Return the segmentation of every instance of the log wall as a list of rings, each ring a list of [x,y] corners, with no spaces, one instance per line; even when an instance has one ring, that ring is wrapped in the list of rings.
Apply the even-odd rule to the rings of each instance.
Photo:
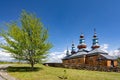
[[[67,60],[63,60],[63,64],[69,66],[76,66],[83,65],[96,66],[110,67],[111,67],[111,60],[98,60],[100,61],[96,60],[100,57],[102,58],[102,56],[97,55],[93,56],[86,56],[86,58],[82,57],[80,58],[76,58]],[[114,62],[114,67],[117,67],[118,64],[116,60]]]

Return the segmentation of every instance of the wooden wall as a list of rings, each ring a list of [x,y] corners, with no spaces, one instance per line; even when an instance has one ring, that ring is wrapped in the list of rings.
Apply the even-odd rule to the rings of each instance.
[[[100,66],[111,67],[111,60],[102,60],[98,61],[98,58],[101,57],[101,58],[103,57],[99,55],[95,55],[93,56],[86,56],[86,58],[84,58],[85,56],[81,58],[76,58],[67,60],[63,60],[63,64],[65,65],[69,65],[70,67],[70,65],[75,66],[83,64],[91,66]],[[114,63],[115,68],[118,64],[116,60],[115,59]]]
[[[97,60],[98,58],[98,56],[87,56],[86,59],[86,64],[93,66],[97,66],[99,64]]]
[[[63,60],[63,64],[84,64],[84,58],[73,58],[75,59]]]
[[[116,59],[114,62],[114,66],[117,67],[118,65],[118,61]]]

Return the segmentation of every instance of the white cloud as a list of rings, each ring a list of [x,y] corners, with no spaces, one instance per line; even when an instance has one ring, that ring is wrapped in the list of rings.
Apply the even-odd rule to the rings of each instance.
[[[62,60],[63,56],[64,58],[66,54],[66,50],[62,52],[52,52],[48,55],[47,62],[56,62],[54,63],[62,62],[61,58]]]
[[[12,54],[10,53],[3,51],[3,49],[0,49],[0,61],[15,62],[18,61],[10,55]],[[4,38],[2,37],[0,37],[0,43],[5,44],[6,42]]]
[[[5,39],[2,37],[0,37],[0,43],[6,43]]]
[[[11,62],[15,61],[14,57],[13,59],[10,53],[4,52],[1,48],[0,51],[0,61],[6,61]],[[6,43],[6,42],[3,37],[0,37],[0,43],[3,43],[1,44],[5,43]]]
[[[11,54],[6,52],[0,51],[0,61],[5,61],[12,62],[16,60],[11,56]]]
[[[109,54],[109,55],[114,56],[120,56],[120,50],[115,49],[117,50],[113,50],[107,51],[108,47],[109,49],[109,44],[103,44],[102,46],[101,44],[101,49]]]
[[[108,53],[112,56],[119,56],[120,58],[120,50],[112,50]]]
[[[108,50],[109,45],[108,44],[104,44],[100,46],[101,50],[102,50],[108,53],[107,48]]]
[[[63,52],[52,52],[48,55],[47,60],[47,62],[50,62],[53,63],[51,62],[60,63],[62,62],[62,57],[63,59],[66,55],[66,51],[68,50],[64,50]],[[69,54],[71,51],[72,50],[69,50]]]

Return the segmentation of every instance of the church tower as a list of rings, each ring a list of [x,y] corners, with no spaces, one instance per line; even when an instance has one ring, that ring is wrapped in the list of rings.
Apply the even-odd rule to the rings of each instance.
[[[81,34],[80,36],[79,45],[77,47],[79,52],[80,49],[85,49],[87,47],[85,43],[84,34]]]
[[[66,56],[67,56],[71,55],[69,53],[68,47],[67,46]]]
[[[92,47],[90,48],[95,49],[100,47],[98,42],[97,33],[96,35],[96,30],[94,29],[93,41],[92,46]]]
[[[72,41],[72,45],[71,54],[75,54],[76,53],[74,43]]]

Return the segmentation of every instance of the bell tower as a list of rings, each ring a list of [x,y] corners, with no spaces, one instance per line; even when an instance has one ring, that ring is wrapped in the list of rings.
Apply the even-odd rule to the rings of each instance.
[[[96,29],[94,29],[93,41],[92,46],[92,47],[90,48],[95,49],[100,47],[99,44],[97,36]]]
[[[72,40],[72,45],[71,54],[75,54],[76,53],[75,48],[73,41]]]
[[[87,47],[85,43],[84,35],[83,32],[80,36],[79,45],[77,47],[79,52],[80,49],[85,49]]]

